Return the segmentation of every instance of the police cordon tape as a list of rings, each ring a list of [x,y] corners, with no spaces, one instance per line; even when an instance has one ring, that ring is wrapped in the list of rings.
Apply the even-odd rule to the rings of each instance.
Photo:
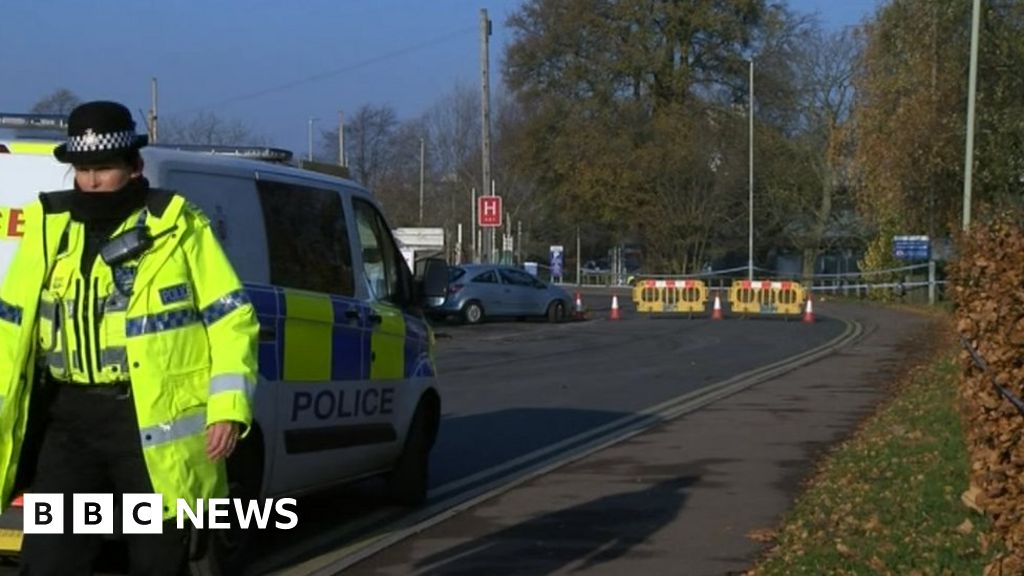
[[[176,528],[183,529],[187,521],[194,529],[231,529],[236,525],[242,529],[250,529],[250,525],[255,524],[254,529],[267,529],[273,516],[279,517],[274,523],[275,529],[288,530],[297,527],[298,517],[293,508],[298,504],[294,498],[251,500],[236,498],[212,498],[207,500],[199,499],[193,503],[183,499],[176,499]],[[115,507],[113,494],[92,493],[84,494],[72,494],[72,534],[114,534]],[[23,533],[28,534],[63,534],[65,525],[64,493],[25,493],[23,499]],[[122,494],[121,506],[122,534],[162,534],[164,525],[162,511],[164,507],[162,494]],[[231,522],[232,510],[237,524]]]

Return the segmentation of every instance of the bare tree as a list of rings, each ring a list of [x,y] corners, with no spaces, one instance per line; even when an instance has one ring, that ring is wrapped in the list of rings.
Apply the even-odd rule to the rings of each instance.
[[[29,113],[41,114],[67,115],[80,103],[80,99],[71,91],[65,88],[61,88],[35,102]],[[67,135],[63,129],[47,130],[34,129],[30,130],[14,130],[15,139],[25,137],[61,140]]]
[[[849,199],[851,185],[849,172],[852,159],[852,131],[849,124],[854,97],[854,74],[861,52],[860,43],[850,30],[829,33],[820,31],[812,35],[799,65],[802,94],[801,116],[807,131],[803,141],[810,158],[809,164],[816,179],[816,190],[811,190],[811,198],[816,198],[816,206],[810,214],[810,224],[803,242],[803,275],[808,276],[813,273],[813,265],[818,255],[828,242],[827,235],[831,227],[838,234],[842,215],[836,209],[837,204]],[[845,192],[846,198],[837,197]]]
[[[244,123],[239,120],[222,118],[211,112],[201,112],[187,119],[174,117],[161,121],[160,129],[162,142],[173,144],[206,145],[266,145],[267,137],[255,133]]]
[[[412,120],[398,124],[388,138],[386,145],[387,166],[374,178],[376,182],[373,189],[377,197],[386,208],[393,225],[400,226],[419,226],[420,139],[424,137],[425,129],[421,120]],[[427,226],[440,224],[438,218],[444,212],[436,209],[436,201],[427,195],[424,200],[424,219],[423,224]],[[425,176],[425,190],[429,194],[433,188],[430,176]]]
[[[457,182],[462,185],[474,182],[477,171],[473,169],[474,162],[479,159],[480,119],[480,96],[478,91],[466,84],[459,84],[426,112],[425,121],[431,143],[432,154],[437,160],[436,167],[446,182]]]
[[[64,88],[59,88],[52,93],[37,101],[31,110],[31,113],[40,114],[50,114],[67,115],[77,106],[81,103],[80,99],[75,93],[68,89]]]
[[[365,105],[357,110],[351,121],[346,123],[346,149],[350,160],[349,165],[353,177],[364,185],[375,190],[378,184],[388,171],[394,153],[391,148],[393,137],[398,126],[397,114],[393,107],[386,105],[377,106]]]
[[[444,226],[449,237],[456,238],[458,225],[463,224],[465,228],[464,254],[469,254],[472,211],[471,203],[472,189],[480,189],[480,97],[478,89],[466,84],[456,84],[451,91],[436,102],[422,117],[427,135],[427,151],[431,160],[435,181],[431,195],[434,221]]]

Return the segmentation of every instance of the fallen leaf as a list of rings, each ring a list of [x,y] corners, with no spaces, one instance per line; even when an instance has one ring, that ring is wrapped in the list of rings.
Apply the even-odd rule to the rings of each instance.
[[[961,502],[965,505],[979,514],[983,514],[984,512],[977,503],[978,497],[982,494],[982,490],[978,487],[972,484],[969,489],[964,492],[961,496]]]
[[[959,525],[956,529],[960,534],[967,535],[971,534],[973,530],[973,523],[969,519],[965,519],[963,523]]]
[[[840,542],[835,545],[837,550],[843,557],[848,557],[852,556],[852,550],[844,544]]]
[[[872,515],[869,520],[865,523],[864,527],[865,531],[869,532],[873,532],[877,530],[881,527],[881,522],[877,515]]]
[[[776,539],[776,535],[775,531],[769,528],[760,528],[748,532],[746,536],[750,539],[759,542],[766,543],[774,541]]]

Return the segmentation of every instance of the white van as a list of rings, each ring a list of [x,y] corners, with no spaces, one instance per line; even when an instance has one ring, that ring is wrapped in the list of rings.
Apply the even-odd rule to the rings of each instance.
[[[423,501],[427,490],[428,456],[437,434],[442,405],[435,381],[432,332],[419,312],[428,296],[443,297],[448,279],[443,263],[430,262],[423,283],[413,279],[377,203],[368,191],[353,182],[283,165],[242,158],[150,147],[142,149],[146,175],[152,186],[178,191],[204,211],[246,288],[260,322],[259,377],[254,406],[254,429],[228,462],[232,490],[241,497],[276,497],[293,495],[378,474],[387,474],[389,491],[398,502],[413,505]],[[44,154],[4,153],[0,148],[0,283],[21,236],[24,207],[42,191],[71,188],[73,176],[69,167]],[[0,522],[0,547],[16,554],[20,538],[20,517],[13,527],[5,516]]]

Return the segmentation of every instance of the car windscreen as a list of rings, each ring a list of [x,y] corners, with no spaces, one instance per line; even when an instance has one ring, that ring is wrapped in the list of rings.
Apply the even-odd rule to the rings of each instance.
[[[449,283],[455,282],[461,278],[465,275],[465,269],[457,267],[453,267],[449,269]]]

